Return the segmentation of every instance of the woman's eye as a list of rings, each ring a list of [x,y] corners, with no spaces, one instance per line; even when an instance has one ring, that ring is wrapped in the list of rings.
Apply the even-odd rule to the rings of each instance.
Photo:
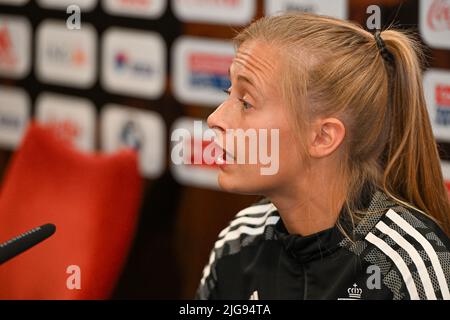
[[[241,102],[243,109],[248,109],[252,107],[252,105],[246,101],[244,100],[246,99],[241,98],[237,99]],[[231,90],[229,89],[222,89],[227,95],[231,95]]]
[[[242,104],[243,109],[249,109],[253,106],[252,105],[243,99],[239,99],[239,100]]]

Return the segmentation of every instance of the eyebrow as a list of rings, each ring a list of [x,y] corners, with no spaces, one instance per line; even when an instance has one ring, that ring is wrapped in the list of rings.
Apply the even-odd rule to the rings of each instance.
[[[253,87],[254,89],[258,91],[258,90],[254,82],[251,78],[249,78],[244,75],[239,74],[236,79],[247,83]],[[228,75],[231,80],[231,67],[229,67],[228,70]]]

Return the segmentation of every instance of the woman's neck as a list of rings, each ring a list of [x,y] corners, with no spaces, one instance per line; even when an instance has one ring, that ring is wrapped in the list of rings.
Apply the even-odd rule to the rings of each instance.
[[[321,199],[307,199],[294,201],[294,199],[275,199],[271,198],[272,203],[276,206],[286,228],[290,234],[296,234],[306,236],[313,234],[332,227],[335,225],[342,207],[343,201],[334,206],[326,205],[325,201],[317,201]],[[323,200],[329,200],[325,196]]]
[[[335,185],[331,183],[324,183],[323,176],[315,175],[316,179],[303,180],[303,184],[291,185],[283,190],[268,196],[272,203],[276,206],[286,228],[290,234],[296,234],[304,236],[310,235],[332,227],[335,225],[345,201],[346,195],[346,187]],[[333,179],[328,179],[324,181],[343,181],[337,178]]]

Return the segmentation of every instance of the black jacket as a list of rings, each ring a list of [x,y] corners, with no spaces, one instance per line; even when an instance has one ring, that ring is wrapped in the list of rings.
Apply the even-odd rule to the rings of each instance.
[[[343,235],[337,226],[306,237],[289,234],[284,226],[275,206],[267,201],[256,204],[239,212],[227,227],[219,235],[206,266],[196,295],[198,299],[415,299],[450,299],[449,287],[450,279],[450,241],[434,222],[421,213],[392,201],[380,190],[364,188],[361,194],[361,205],[368,213],[353,229],[345,218],[345,210],[341,211],[340,220],[343,230],[350,234],[354,231],[353,241]]]

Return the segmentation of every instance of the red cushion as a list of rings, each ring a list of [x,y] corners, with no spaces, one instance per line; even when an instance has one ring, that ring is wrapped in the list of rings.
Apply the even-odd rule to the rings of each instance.
[[[14,155],[4,178],[0,196],[0,243],[25,231],[45,223],[55,223],[57,232],[45,241],[0,266],[0,299],[102,299],[110,296],[124,263],[134,235],[139,210],[142,182],[137,169],[137,157],[134,151],[124,150],[112,155],[90,154],[77,151],[55,135],[52,129],[31,124],[20,148]],[[69,265],[78,265],[81,270],[81,289],[68,290],[66,283],[69,276],[66,272]]]

